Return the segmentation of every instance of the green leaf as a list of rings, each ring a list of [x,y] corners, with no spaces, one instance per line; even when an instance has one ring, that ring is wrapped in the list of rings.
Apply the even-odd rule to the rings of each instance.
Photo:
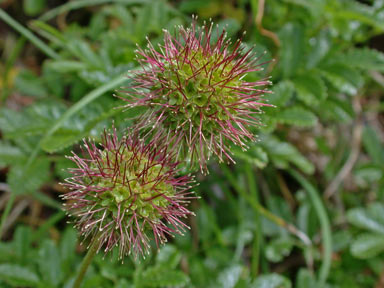
[[[159,252],[156,256],[156,264],[160,266],[163,266],[168,267],[171,269],[175,269],[177,265],[178,265],[180,261],[182,256],[181,254],[176,247],[171,244],[167,244],[162,247]]]
[[[294,83],[298,98],[308,105],[312,105],[317,104],[322,101],[327,97],[327,92],[326,87],[321,77],[316,74],[315,75],[313,71],[312,74],[302,75],[291,80]]]
[[[321,119],[347,123],[351,121],[355,115],[353,108],[350,101],[346,101],[343,99],[339,99],[335,97],[330,97],[315,108],[317,113]]]
[[[241,265],[237,265],[235,264],[225,269],[218,275],[216,287],[227,288],[232,288],[236,287],[236,285],[240,278],[243,268]]]
[[[58,249],[52,240],[45,240],[42,244],[39,250],[39,257],[38,261],[40,273],[42,276],[44,281],[54,286],[56,286],[60,283],[63,276],[61,266],[61,260]]]
[[[360,228],[368,230],[377,233],[384,234],[384,205],[380,203],[373,203],[366,208],[355,208],[348,211],[347,216],[347,220],[352,224]]]
[[[20,161],[25,157],[19,148],[5,142],[1,141],[0,142],[0,167],[16,163]]]
[[[321,67],[320,73],[339,91],[351,95],[356,95],[357,91],[363,84],[363,79],[360,73],[354,69],[347,66],[347,64],[339,64],[335,64],[329,65],[325,67]]]
[[[285,169],[289,167],[289,162],[295,165],[305,173],[310,174],[314,173],[314,165],[310,162],[291,144],[287,142],[282,142],[276,137],[272,136],[262,135],[260,143],[264,149],[268,153],[269,157],[276,166],[280,168]]]
[[[102,61],[99,56],[95,53],[88,43],[80,39],[72,39],[69,41],[67,41],[67,47],[69,52],[70,52],[80,60],[85,62],[89,67],[96,68],[102,68],[103,66]]]
[[[73,117],[69,119],[64,123],[65,127],[60,128],[52,135],[41,142],[41,148],[47,152],[51,153],[54,152],[59,151],[77,142],[92,133],[98,135],[100,130],[103,130],[107,125],[110,119],[115,115],[122,113],[122,108],[117,108],[113,106],[105,111],[103,109],[109,108],[98,104],[93,103],[87,107],[82,111]],[[128,110],[127,117],[138,116],[134,113],[140,113],[144,109],[135,109],[133,108]]]
[[[284,258],[290,254],[294,244],[292,240],[288,238],[277,238],[268,243],[268,244],[265,249],[265,255],[268,260],[272,262],[279,262],[283,260]]]
[[[289,280],[286,278],[277,274],[273,273],[274,274],[268,274],[257,277],[257,279],[251,284],[250,288],[291,288],[292,286]]]
[[[316,282],[315,275],[314,277],[313,273],[306,269],[300,269],[297,277],[296,284],[295,288],[315,288],[319,287],[320,288]]]
[[[233,146],[232,151],[234,155],[236,158],[244,160],[260,168],[264,168],[267,165],[268,161],[268,156],[266,152],[265,152],[263,148],[255,144],[252,144],[250,148],[248,150],[244,151],[238,146]]]
[[[24,12],[29,16],[34,16],[38,14],[45,8],[46,2],[45,0],[24,0],[23,3]]]
[[[292,83],[292,82],[283,80],[274,85],[272,89],[273,93],[268,95],[267,100],[268,98],[268,103],[274,105],[278,108],[285,106],[292,97],[294,92],[294,87]],[[268,109],[272,109],[273,112],[276,108],[270,108]]]
[[[6,138],[24,138],[27,136],[42,134],[50,126],[52,122],[60,116],[65,108],[60,102],[48,101],[50,102],[42,102],[34,104],[19,112],[9,109],[4,108],[0,110],[0,126]]]
[[[77,61],[67,60],[55,60],[57,61],[52,60],[52,61],[47,62],[47,66],[53,70],[60,73],[71,73],[81,71],[87,68],[88,67],[85,63]]]
[[[371,258],[377,256],[381,253],[384,252],[384,235],[369,233],[363,233],[365,234],[360,234],[353,242],[351,245],[351,254],[356,257],[362,259],[366,259]]]
[[[377,29],[382,32],[384,29],[383,17],[380,13],[376,13],[373,7],[367,5],[356,1],[338,1],[338,6],[339,10],[334,14],[337,18],[344,19],[348,21],[355,21],[360,24],[365,24]]]
[[[61,238],[60,247],[60,257],[62,258],[63,262],[67,261],[69,265],[70,262],[75,256],[77,242],[77,231],[70,227],[68,227],[64,232]]]
[[[282,123],[287,124],[304,127],[308,127],[315,126],[317,123],[317,118],[315,114],[308,110],[302,107],[296,106],[282,110],[275,115],[275,120],[278,122]]]
[[[45,183],[50,179],[49,162],[48,158],[38,158],[33,164],[28,167],[25,166],[24,163],[21,165],[13,165],[9,173],[8,174],[7,181],[9,185],[12,192],[18,195],[34,193]]]
[[[162,287],[166,286],[167,287],[182,286],[188,284],[190,280],[187,275],[180,271],[174,270],[168,268],[156,267],[151,267],[142,272],[138,280],[141,286],[148,287]]]
[[[17,76],[15,80],[15,88],[21,93],[25,95],[33,96],[39,98],[46,97],[48,94],[47,90],[44,83],[41,78],[35,75],[32,71],[26,70],[22,70]]]
[[[18,226],[14,234],[14,239],[12,243],[13,244],[15,248],[15,252],[16,252],[18,257],[21,261],[23,263],[27,262],[24,260],[28,259],[28,255],[31,249],[30,245],[31,243],[31,234],[32,232],[30,227],[26,226]]]
[[[384,53],[380,52],[376,50],[363,47],[365,48],[354,48],[349,50],[345,53],[340,54],[337,58],[339,63],[344,63],[351,67],[358,68],[365,70],[373,70],[377,71],[384,72]]]
[[[363,132],[363,136],[362,138],[364,147],[366,151],[367,151],[373,162],[374,163],[381,165],[383,165],[384,161],[384,148],[381,140],[379,139],[378,134],[372,127],[368,126],[365,126]]]
[[[283,75],[284,78],[288,78],[295,74],[300,66],[305,46],[304,41],[304,34],[302,26],[295,23],[288,23],[279,31],[279,37],[281,41],[283,49],[280,49],[280,63]]]
[[[11,285],[25,287],[36,287],[39,283],[39,278],[37,274],[27,268],[14,264],[0,264],[0,279]]]
[[[354,174],[356,183],[359,187],[364,188],[370,188],[377,183],[382,179],[384,175],[384,171],[383,167],[378,164],[368,163],[367,164],[361,165],[355,168],[353,174]]]
[[[312,38],[310,42],[311,49],[308,56],[306,58],[306,70],[310,70],[316,67],[321,61],[321,60],[325,58],[331,47],[331,38],[329,34],[331,34],[326,30],[322,30],[317,37]],[[309,3],[310,2],[303,0],[307,3]]]

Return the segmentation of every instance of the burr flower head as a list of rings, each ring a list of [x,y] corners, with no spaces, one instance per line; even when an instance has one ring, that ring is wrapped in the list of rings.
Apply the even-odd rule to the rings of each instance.
[[[103,247],[106,253],[114,247],[119,246],[119,257],[132,253],[135,255],[149,253],[151,234],[157,245],[166,241],[169,234],[181,233],[189,227],[180,220],[193,213],[185,207],[193,197],[190,185],[193,181],[190,176],[177,177],[177,163],[172,162],[172,157],[166,149],[155,144],[162,139],[155,139],[148,143],[139,138],[135,132],[119,140],[115,129],[112,133],[104,132],[102,143],[98,145],[91,141],[84,141],[82,153],[87,155],[83,158],[75,154],[68,158],[77,164],[77,168],[69,169],[72,177],[66,180],[65,184],[71,190],[62,197],[67,200],[65,207],[69,214],[75,218],[75,225],[84,237],[98,238],[99,244],[99,249]]]
[[[206,170],[206,163],[212,154],[216,154],[221,162],[226,158],[232,160],[228,146],[233,143],[245,149],[247,140],[253,140],[254,136],[248,128],[259,124],[256,114],[260,112],[260,107],[268,104],[262,103],[260,97],[267,92],[263,87],[271,83],[266,79],[248,83],[244,78],[247,73],[262,70],[259,58],[252,49],[246,50],[241,44],[241,39],[232,44],[226,37],[226,31],[219,33],[218,28],[213,28],[213,24],[199,28],[193,23],[189,28],[177,27],[175,35],[171,35],[168,31],[164,31],[164,40],[157,50],[148,40],[148,49],[144,50],[138,48],[137,53],[142,69],[134,74],[132,84],[127,90],[126,107],[144,106],[148,108],[147,112],[140,118],[138,125],[141,129],[155,132],[160,126],[167,131],[171,141],[178,146],[177,156],[193,165],[199,163],[201,170]]]

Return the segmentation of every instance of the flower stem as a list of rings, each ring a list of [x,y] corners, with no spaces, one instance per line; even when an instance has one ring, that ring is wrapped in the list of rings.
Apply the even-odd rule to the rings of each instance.
[[[95,236],[91,244],[87,253],[82,262],[79,270],[74,283],[73,288],[80,288],[84,277],[88,268],[97,252],[99,245],[99,240],[97,236]]]

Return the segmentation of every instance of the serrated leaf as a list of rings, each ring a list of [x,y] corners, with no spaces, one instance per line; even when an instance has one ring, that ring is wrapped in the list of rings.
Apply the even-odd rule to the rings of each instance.
[[[363,233],[365,234],[361,234],[352,242],[350,250],[351,250],[351,254],[356,257],[362,259],[366,259],[374,257],[384,252],[384,235],[379,234],[367,233]]]
[[[343,99],[337,99],[336,97],[332,98],[331,97],[322,102],[317,108],[316,106],[317,114],[322,118],[320,119],[336,121],[340,122],[347,123],[353,119],[354,115],[354,111],[350,101],[347,101]]]
[[[103,66],[102,60],[100,58],[93,50],[88,43],[83,40],[79,39],[71,39],[66,42],[67,50],[70,52],[80,60],[85,62],[89,67],[96,68],[102,68]]]
[[[384,30],[384,26],[383,19],[382,15],[380,13],[376,13],[373,7],[356,1],[341,1],[337,4],[339,4],[339,9],[335,15],[338,18],[347,20],[352,21],[357,21],[373,27],[380,31]]]
[[[19,138],[29,137],[32,135],[37,135],[43,133],[52,123],[56,119],[62,114],[65,108],[64,105],[59,102],[40,102],[32,105],[20,112],[4,108],[0,110],[0,126],[6,138]]]
[[[293,81],[297,93],[297,97],[301,100],[308,105],[313,105],[318,103],[324,100],[327,96],[327,92],[326,87],[321,77],[315,74],[310,74],[306,75],[302,75],[291,80]]]
[[[41,144],[41,148],[45,151],[49,153],[51,153],[59,151],[75,143],[86,136],[87,135],[89,131],[82,132],[74,130],[63,129],[59,129],[55,134],[48,138],[44,139],[44,140]]]
[[[295,165],[305,173],[310,174],[314,173],[314,165],[305,158],[291,143],[285,142],[280,141],[277,137],[264,135],[260,137],[261,139],[260,143],[268,155],[271,160],[277,167],[285,169],[289,167],[289,163],[293,163]]]
[[[348,222],[360,228],[368,230],[374,232],[379,233],[384,235],[384,205],[380,203],[374,203],[365,208],[355,208],[348,211],[347,216]]]
[[[342,53],[337,57],[337,61],[343,63],[347,64],[349,66],[366,70],[374,70],[384,72],[384,53],[376,50],[367,48],[355,48],[351,49],[344,53]]]
[[[38,275],[29,269],[15,264],[0,264],[0,279],[11,285],[25,287],[36,287],[39,283],[39,279]]]
[[[315,126],[317,123],[317,119],[316,115],[312,112],[302,107],[295,106],[293,107],[282,110],[275,115],[275,120],[278,122],[282,123],[287,124],[304,127],[308,127]]]
[[[60,128],[52,135],[44,139],[40,144],[42,149],[47,152],[51,153],[59,151],[77,142],[92,133],[98,135],[100,131],[93,131],[96,130],[103,130],[107,125],[108,120],[117,114],[122,113],[122,108],[113,107],[109,109],[103,110],[109,107],[103,107],[100,105],[95,104],[90,106],[79,114],[68,120],[63,125],[64,127]],[[133,115],[137,116],[137,113],[141,113],[142,109],[130,109],[129,113],[125,113],[129,116],[133,117]],[[105,125],[101,124],[105,123]]]
[[[341,92],[351,95],[356,95],[357,91],[363,84],[363,79],[361,74],[357,71],[349,67],[345,64],[333,64],[325,67],[321,67],[320,73],[331,83],[334,88]]]

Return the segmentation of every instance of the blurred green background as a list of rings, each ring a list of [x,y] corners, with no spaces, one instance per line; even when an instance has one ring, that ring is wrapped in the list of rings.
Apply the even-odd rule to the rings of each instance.
[[[265,96],[276,108],[264,108],[260,118],[264,126],[254,128],[260,140],[251,144],[247,153],[233,147],[237,165],[223,165],[212,160],[209,176],[197,175],[200,185],[195,190],[202,198],[190,204],[197,216],[186,220],[192,229],[183,236],[178,236],[140,262],[127,258],[122,264],[115,256],[98,255],[88,272],[83,287],[221,287],[226,288],[259,287],[263,288],[384,287],[384,99],[384,0],[378,0],[227,0],[152,0],[77,0],[69,1],[47,0],[2,0],[0,4],[0,200],[1,225],[0,262],[0,287],[70,287],[85,250],[61,208],[60,195],[66,191],[58,184],[68,175],[64,169],[73,165],[63,156],[78,148],[82,137],[95,137],[114,120],[121,130],[141,111],[115,109],[124,102],[113,96],[115,89],[127,83],[126,72],[137,66],[134,51],[137,45],[146,46],[146,35],[155,43],[161,42],[163,28],[173,31],[175,25],[189,25],[193,13],[201,24],[210,18],[233,39],[240,37],[245,29],[244,44],[265,55],[263,61],[276,60],[265,65],[265,75],[249,74],[254,79],[272,75],[273,93]]]

